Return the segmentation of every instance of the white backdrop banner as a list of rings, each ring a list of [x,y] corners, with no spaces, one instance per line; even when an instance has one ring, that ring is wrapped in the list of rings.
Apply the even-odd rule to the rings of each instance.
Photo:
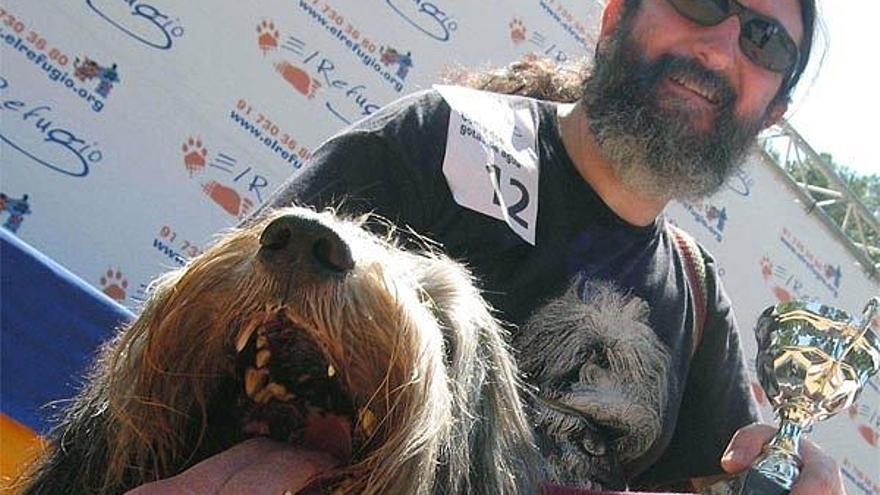
[[[408,92],[430,87],[451,64],[475,67],[504,65],[532,52],[563,61],[588,55],[595,46],[602,5],[596,0],[465,1],[461,0],[287,0],[191,2],[123,0],[34,1],[6,0],[0,8],[0,192],[6,200],[0,224],[122,303],[136,309],[146,286],[156,275],[200,253],[216,233],[233,225],[262,203],[272,189],[304,166],[312,150],[331,134]],[[790,298],[819,300],[855,312],[880,289],[816,218],[810,217],[774,167],[756,155],[720,194],[700,202],[677,202],[668,209],[671,216],[719,257],[725,283],[734,301],[749,355],[755,355],[750,330],[763,307]],[[880,383],[876,378],[866,389],[858,406],[817,427],[813,436],[840,461],[850,494],[880,495]]]

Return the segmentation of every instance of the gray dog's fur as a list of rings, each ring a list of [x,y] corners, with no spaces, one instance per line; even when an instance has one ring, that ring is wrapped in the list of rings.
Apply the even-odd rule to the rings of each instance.
[[[547,477],[553,482],[596,489],[617,487],[622,480],[621,465],[645,453],[660,433],[662,421],[660,414],[666,401],[668,352],[648,325],[648,304],[637,297],[623,294],[608,283],[576,281],[564,295],[550,302],[534,314],[517,335],[514,346],[519,352],[519,364],[528,381],[538,388],[532,405],[539,446],[546,461]]]

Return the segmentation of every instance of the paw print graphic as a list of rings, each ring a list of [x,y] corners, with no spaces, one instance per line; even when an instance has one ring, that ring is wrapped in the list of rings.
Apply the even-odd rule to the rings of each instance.
[[[204,147],[200,139],[191,137],[182,145],[182,149],[184,156],[184,163],[191,177],[195,173],[200,171],[204,168],[206,163],[207,151]]]
[[[278,40],[280,36],[279,32],[275,27],[273,22],[268,20],[263,20],[257,27],[258,36],[257,40],[259,48],[263,51],[264,55],[270,51],[276,49],[278,45]]]
[[[773,265],[771,260],[765,256],[760,260],[761,269],[761,273],[765,281],[769,281],[773,274]]]
[[[276,71],[292,86],[299,92],[309,98],[313,98],[317,89],[320,87],[320,84],[312,78],[302,69],[286,61],[282,61],[275,65]]]
[[[101,291],[105,294],[118,302],[122,302],[126,300],[127,296],[126,290],[128,286],[128,282],[120,270],[114,270],[110,268],[100,277]]]
[[[239,219],[243,219],[251,210],[254,204],[249,198],[241,198],[237,191],[229,187],[223,185],[216,181],[212,181],[203,185],[203,191],[229,214]]]
[[[511,40],[518,45],[526,40],[526,34],[527,30],[522,20],[518,18],[513,18],[509,24]]]
[[[789,290],[779,285],[773,280],[774,276],[774,266],[772,261],[768,257],[764,256],[760,261],[762,277],[768,285],[770,285],[771,290],[776,298],[780,302],[786,302],[794,299],[794,297]]]

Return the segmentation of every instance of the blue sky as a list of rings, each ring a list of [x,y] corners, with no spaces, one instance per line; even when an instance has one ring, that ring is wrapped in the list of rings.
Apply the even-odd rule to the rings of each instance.
[[[878,55],[880,28],[880,0],[819,0],[820,12],[826,28],[827,52],[820,71],[816,73],[817,64],[813,63],[797,91],[788,114],[790,122],[816,151],[832,153],[835,161],[863,174],[880,174],[880,100],[877,95],[880,90],[880,69],[878,65]],[[821,57],[821,40],[813,54],[816,61]]]

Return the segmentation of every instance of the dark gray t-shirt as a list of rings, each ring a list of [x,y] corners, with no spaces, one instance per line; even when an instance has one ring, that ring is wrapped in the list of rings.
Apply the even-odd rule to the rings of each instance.
[[[448,255],[465,263],[475,273],[485,296],[505,321],[520,326],[538,306],[566,290],[573,279],[581,277],[609,281],[650,304],[650,325],[672,356],[662,431],[657,441],[643,457],[626,467],[633,486],[721,473],[719,458],[735,430],[759,418],[751,394],[730,302],[720,285],[712,258],[706,253],[708,309],[704,337],[695,355],[691,358],[694,310],[683,258],[665,229],[662,217],[646,228],[630,225],[610,210],[578,173],[564,149],[556,123],[556,105],[531,99],[527,104],[537,118],[540,177],[537,193],[530,200],[539,202],[534,246],[523,240],[504,222],[456,204],[441,168],[446,148],[450,108],[436,91],[426,91],[403,98],[328,140],[314,152],[309,165],[280,189],[270,201],[271,205],[305,204],[319,207],[342,204],[342,212],[373,212],[439,242]]]

